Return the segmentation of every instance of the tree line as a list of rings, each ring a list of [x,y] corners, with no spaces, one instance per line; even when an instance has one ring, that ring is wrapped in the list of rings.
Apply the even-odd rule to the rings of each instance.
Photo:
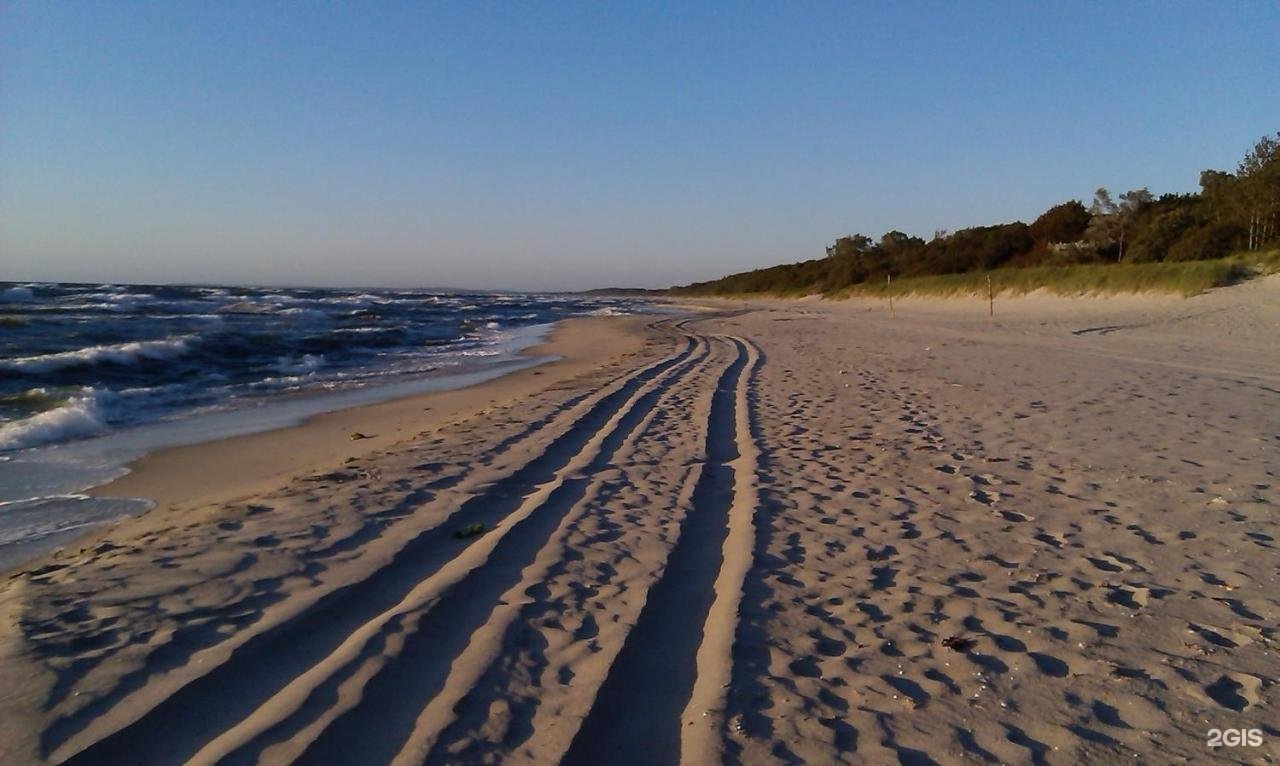
[[[1241,161],[1234,173],[1208,169],[1201,173],[1199,193],[1153,195],[1144,187],[1114,196],[1099,187],[1089,205],[1075,199],[1051,207],[1030,224],[1019,222],[935,232],[929,240],[894,230],[877,239],[861,234],[845,235],[826,248],[826,257],[735,274],[720,279],[673,288],[672,292],[690,294],[793,293],[835,292],[860,283],[894,277],[964,273],[1007,267],[1107,263],[1208,260],[1238,252],[1280,247],[1280,133],[1260,139]]]

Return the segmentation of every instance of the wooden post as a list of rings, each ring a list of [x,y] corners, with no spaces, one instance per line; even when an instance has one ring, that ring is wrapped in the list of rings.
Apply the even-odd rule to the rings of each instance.
[[[890,273],[886,277],[886,281],[890,311],[892,317],[896,316],[894,311],[893,298],[891,291],[891,282],[892,278]]]
[[[988,274],[986,278],[988,287],[989,305],[989,316],[994,317],[994,296],[991,276]]]

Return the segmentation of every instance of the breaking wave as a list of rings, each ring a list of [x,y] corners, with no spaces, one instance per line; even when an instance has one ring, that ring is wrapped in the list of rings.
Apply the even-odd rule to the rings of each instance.
[[[119,344],[91,346],[74,351],[23,357],[0,362],[0,368],[30,374],[41,374],[70,367],[89,366],[106,363],[125,365],[135,364],[141,361],[170,359],[189,353],[193,335],[161,340],[128,342]]]
[[[102,432],[106,427],[101,412],[100,395],[92,389],[86,389],[79,394],[65,399],[61,405],[38,413],[29,417],[0,425],[0,450],[21,449],[57,441],[86,437]]]

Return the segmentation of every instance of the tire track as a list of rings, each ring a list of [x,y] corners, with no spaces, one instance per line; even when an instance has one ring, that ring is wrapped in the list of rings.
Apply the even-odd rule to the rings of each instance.
[[[746,368],[735,387],[735,414],[734,433],[737,455],[729,464],[733,474],[733,496],[728,512],[728,526],[722,550],[723,563],[715,583],[715,600],[709,609],[696,659],[697,672],[689,703],[684,710],[681,743],[681,760],[687,763],[718,763],[723,761],[727,698],[733,669],[733,651],[746,578],[753,561],[753,550],[756,533],[754,516],[759,505],[757,482],[760,451],[753,438],[753,423],[747,392],[762,358],[757,347],[750,341],[734,337],[732,341],[746,357]]]
[[[552,570],[564,560],[570,532],[590,509],[610,479],[605,471],[597,470],[591,476],[589,485],[579,504],[566,516],[549,541],[537,554],[537,558],[522,575],[519,581],[500,597],[500,605],[485,625],[471,635],[464,652],[457,659],[447,681],[419,719],[419,725],[396,761],[402,763],[422,763],[428,758],[443,732],[455,719],[454,710],[464,697],[469,694],[497,659],[503,647],[503,639],[521,615],[526,592],[548,579]],[[614,465],[624,461],[636,451],[638,442],[648,435],[651,424],[678,389],[700,373],[697,369],[680,378],[679,385],[665,385],[655,391],[655,401],[615,452]],[[709,350],[702,368],[714,366]],[[439,760],[448,762],[447,754],[440,754]],[[604,462],[598,460],[598,468],[608,468]]]
[[[233,650],[225,661],[176,690],[138,718],[66,759],[66,763],[181,762],[191,757],[197,749],[251,713],[261,703],[327,655],[362,624],[395,605],[420,582],[445,563],[457,549],[444,526],[476,522],[491,524],[519,505],[521,497],[554,476],[629,399],[637,389],[690,358],[698,343],[687,333],[680,351],[607,384],[562,433],[553,439],[545,452],[471,498],[439,525],[424,530],[392,556],[388,563],[363,579],[332,590],[295,615],[251,637]],[[65,757],[58,750],[126,695],[122,692],[82,708],[55,723],[43,735],[43,748],[54,759]],[[146,667],[128,685],[139,689],[152,679]]]
[[[693,494],[692,507],[681,524],[679,537],[670,553],[662,576],[652,587],[634,628],[630,631],[562,763],[568,766],[600,764],[678,764],[681,754],[682,716],[694,692],[699,650],[704,638],[704,625],[715,603],[737,486],[735,467],[749,483],[754,477],[745,470],[739,443],[739,401],[745,402],[744,372],[754,355],[739,340],[727,339],[736,351],[736,358],[719,378],[708,417],[706,460]],[[738,568],[739,528],[733,536],[735,572]],[[721,630],[716,628],[716,653],[721,648]]]
[[[501,598],[587,494],[594,473],[604,467],[655,404],[662,391],[707,357],[705,341],[698,341],[699,352],[642,385],[553,477],[538,487],[493,530],[436,573],[419,584],[401,604],[361,626],[336,651],[294,681],[241,724],[226,732],[196,756],[198,762],[255,762],[265,747],[278,746],[271,758],[321,763],[392,762],[426,710],[434,709],[453,659],[467,651],[474,631],[484,625],[496,608],[501,613],[513,608]]]
[[[717,381],[731,357],[700,367],[677,387],[667,387],[661,400],[603,476],[599,499],[567,525],[555,558],[542,577],[510,598],[521,606],[513,624],[503,636],[499,653],[448,714],[450,721],[427,755],[426,764],[442,764],[537,760],[559,762],[643,606],[649,588],[659,576],[668,551],[680,532],[678,526],[691,506],[706,439],[704,430]],[[668,460],[680,463],[679,478],[650,484],[649,467]],[[660,559],[645,566],[637,557],[638,548],[656,543],[661,548]],[[717,352],[728,349],[716,343]]]

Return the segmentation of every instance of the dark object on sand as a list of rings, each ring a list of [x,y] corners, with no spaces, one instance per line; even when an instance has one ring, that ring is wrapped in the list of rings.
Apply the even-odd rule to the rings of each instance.
[[[488,531],[486,527],[483,523],[471,523],[455,531],[453,536],[457,539],[466,539],[482,535]]]
[[[371,436],[364,434],[360,432],[353,432],[348,436],[352,441],[372,438]]]
[[[957,652],[966,652],[974,646],[976,642],[968,638],[953,635],[943,640],[942,645]]]

